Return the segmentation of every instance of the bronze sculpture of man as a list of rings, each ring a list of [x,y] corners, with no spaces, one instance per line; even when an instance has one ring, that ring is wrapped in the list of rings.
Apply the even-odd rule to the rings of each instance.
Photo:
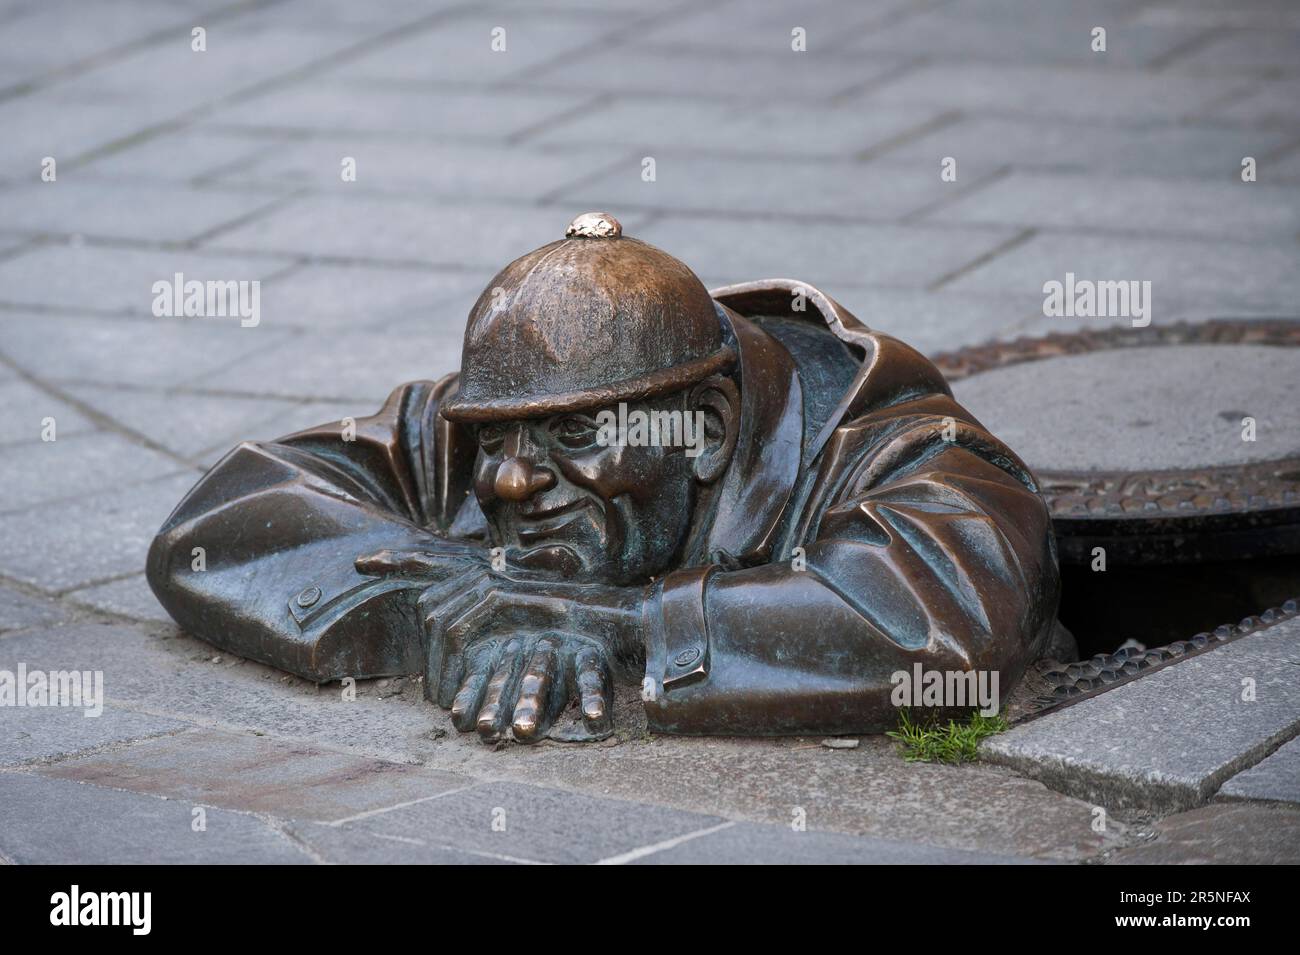
[[[875,732],[895,726],[891,674],[914,669],[997,672],[1006,690],[1045,647],[1054,622],[1059,583],[1049,516],[1026,466],[956,403],[940,373],[916,350],[865,327],[830,297],[802,283],[776,278],[709,291],[681,261],[622,233],[612,216],[589,213],[573,221],[565,237],[519,258],[495,277],[470,312],[459,375],[401,385],[370,418],[236,447],[201,480],[163,525],[149,554],[148,577],[156,595],[180,625],[218,646],[317,681],[423,673],[425,696],[450,709],[456,728],[490,739],[599,738],[611,732],[613,680],[640,684],[650,729],[669,733],[750,735]],[[206,570],[191,567],[195,547],[205,548]]]

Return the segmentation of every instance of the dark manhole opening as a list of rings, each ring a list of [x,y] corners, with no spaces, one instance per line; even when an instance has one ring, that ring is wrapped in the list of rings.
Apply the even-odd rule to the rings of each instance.
[[[1227,623],[1233,623],[1279,605],[1300,593],[1300,555],[1187,564],[1164,564],[1110,567],[1104,571],[1094,571],[1087,565],[1062,563],[1062,595],[1059,617],[1078,642],[1080,660],[1099,654],[1111,654],[1130,639],[1150,648],[1185,639]]]

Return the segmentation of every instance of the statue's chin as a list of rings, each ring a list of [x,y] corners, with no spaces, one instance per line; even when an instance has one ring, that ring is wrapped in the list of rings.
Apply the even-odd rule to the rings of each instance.
[[[524,552],[511,555],[512,562],[524,568],[567,577],[580,579],[587,576],[583,573],[585,566],[578,552],[566,544],[549,544],[536,547]]]

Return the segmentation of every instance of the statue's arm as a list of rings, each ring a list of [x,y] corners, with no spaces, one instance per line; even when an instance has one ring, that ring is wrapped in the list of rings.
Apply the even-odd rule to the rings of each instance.
[[[821,519],[800,571],[793,560],[730,572],[709,568],[680,571],[665,578],[645,610],[650,728],[665,732],[714,734],[875,732],[895,727],[899,715],[891,702],[891,674],[920,663],[929,670],[998,670],[1001,692],[1008,691],[1054,620],[1058,583],[1048,513],[1012,457],[977,425],[963,420],[953,441],[933,437],[951,418],[918,414],[868,429],[877,436]]]
[[[359,557],[385,549],[417,550],[438,539],[425,527],[442,528],[450,509],[444,491],[465,496],[457,480],[443,473],[447,448],[437,447],[426,430],[445,382],[408,384],[394,392],[380,413],[351,423],[335,422],[272,442],[240,444],[207,473],[181,502],[154,539],[148,559],[148,580],[163,606],[185,628],[223,648],[317,680],[414,672],[420,666],[419,627],[414,604],[421,582],[401,577],[376,578],[359,573],[354,564]]]

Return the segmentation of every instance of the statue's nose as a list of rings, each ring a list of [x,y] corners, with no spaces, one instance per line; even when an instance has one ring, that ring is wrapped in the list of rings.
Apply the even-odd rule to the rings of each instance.
[[[555,484],[555,476],[549,469],[542,467],[535,467],[526,460],[515,455],[503,460],[498,468],[494,483],[494,491],[499,498],[510,501],[521,502],[540,492],[547,490]]]

